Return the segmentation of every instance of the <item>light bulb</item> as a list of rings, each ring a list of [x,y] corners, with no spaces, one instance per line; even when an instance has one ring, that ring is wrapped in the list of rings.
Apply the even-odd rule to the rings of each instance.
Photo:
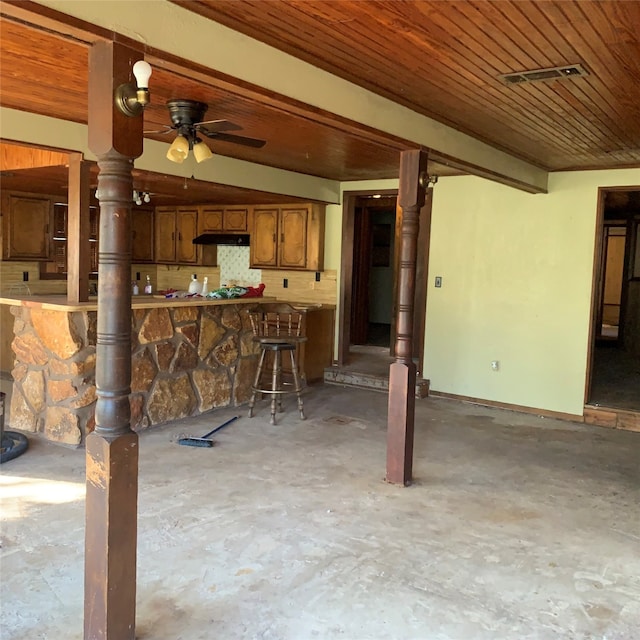
[[[182,163],[188,154],[189,148],[189,142],[184,136],[178,135],[171,145],[167,153],[167,158],[172,161],[178,163]]]
[[[193,147],[193,153],[196,160],[199,163],[213,157],[213,154],[209,148],[204,142],[200,141],[196,141]]]
[[[147,62],[143,60],[138,60],[133,66],[132,70],[137,83],[137,87],[141,89],[144,88],[148,88],[149,84],[149,79],[152,73],[152,68]]]
[[[150,200],[150,195],[147,191],[146,193],[145,191],[143,199],[145,203],[150,203],[151,199]]]

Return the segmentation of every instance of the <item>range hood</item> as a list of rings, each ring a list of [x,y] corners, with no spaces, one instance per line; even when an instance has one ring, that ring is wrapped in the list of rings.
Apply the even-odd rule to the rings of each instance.
[[[250,234],[218,233],[204,233],[193,239],[193,244],[208,245],[222,245],[245,246],[250,246]]]

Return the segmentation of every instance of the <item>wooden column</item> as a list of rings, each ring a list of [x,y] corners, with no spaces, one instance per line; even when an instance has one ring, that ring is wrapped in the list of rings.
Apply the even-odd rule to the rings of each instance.
[[[417,247],[420,211],[425,201],[425,189],[420,179],[427,176],[427,152],[422,150],[410,150],[401,153],[398,203],[402,209],[401,241],[398,250],[400,254],[397,293],[395,362],[390,365],[388,413],[386,481],[395,484],[410,485],[412,477],[416,368],[412,358],[413,346],[413,319],[415,288]]]
[[[89,208],[90,196],[90,166],[88,162],[83,160],[80,153],[71,153],[69,160],[68,199],[67,222],[68,226],[67,247],[67,298],[69,303],[75,303],[89,300],[90,248],[89,244],[90,228],[90,212]]]
[[[95,416],[97,428],[86,438],[86,469],[85,604],[84,640],[135,640],[138,456],[138,436],[130,429],[131,335],[131,214],[133,182],[133,159],[142,154],[142,117],[127,117],[114,106],[114,92],[119,85],[132,80],[131,66],[143,55],[119,43],[99,42],[91,47],[89,61],[89,146],[99,159],[100,225],[96,368],[97,399]]]

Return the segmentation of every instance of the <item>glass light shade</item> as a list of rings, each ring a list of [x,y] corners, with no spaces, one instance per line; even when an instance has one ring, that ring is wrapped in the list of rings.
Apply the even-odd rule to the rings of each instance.
[[[204,142],[200,141],[193,145],[193,153],[196,160],[199,163],[213,157],[213,154],[207,145]]]
[[[152,73],[152,68],[147,62],[143,60],[138,60],[133,66],[132,71],[137,83],[137,88],[148,88],[149,84],[149,79]]]
[[[178,135],[170,146],[166,157],[170,160],[177,163],[182,163],[187,156],[189,151],[189,142],[184,136]]]
[[[143,199],[145,203],[150,203],[151,199],[150,200],[150,195],[147,191],[146,193],[145,191]]]

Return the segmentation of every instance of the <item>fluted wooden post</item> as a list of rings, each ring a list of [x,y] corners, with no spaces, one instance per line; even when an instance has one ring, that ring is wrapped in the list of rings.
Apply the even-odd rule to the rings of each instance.
[[[100,203],[99,263],[96,360],[96,428],[86,439],[85,614],[84,640],[135,640],[138,456],[138,436],[130,429],[131,337],[131,215],[133,180],[133,159],[142,154],[142,117],[127,117],[114,106],[114,91],[121,84],[132,80],[131,67],[143,55],[118,43],[100,42],[91,47],[89,62],[89,146],[98,158]]]
[[[413,319],[416,273],[417,246],[420,210],[425,202],[425,189],[420,179],[421,175],[426,177],[427,165],[427,152],[422,150],[402,151],[400,164],[399,201],[402,211],[401,239],[398,250],[400,254],[397,293],[395,362],[390,365],[389,380],[386,481],[395,484],[410,485],[412,477],[415,400],[416,366],[412,359],[413,345]]]

